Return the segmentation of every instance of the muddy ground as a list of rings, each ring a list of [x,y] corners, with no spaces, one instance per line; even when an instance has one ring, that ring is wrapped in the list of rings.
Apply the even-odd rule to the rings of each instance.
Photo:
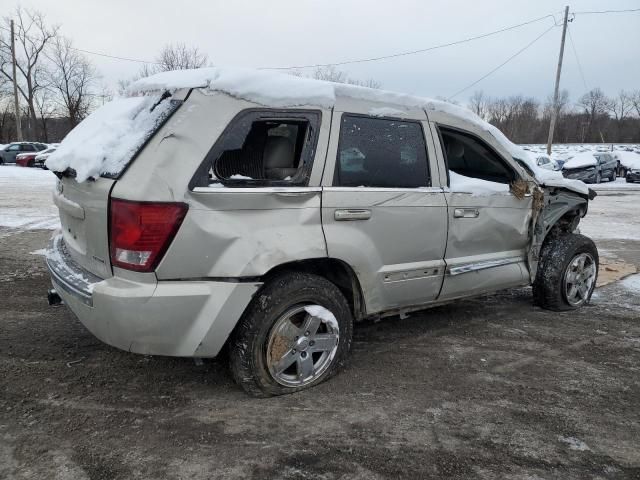
[[[334,379],[310,391],[291,396],[261,400],[250,398],[235,386],[223,362],[207,361],[199,367],[192,360],[146,357],[115,350],[92,337],[65,307],[48,308],[44,294],[49,285],[42,257],[31,253],[47,244],[48,230],[0,234],[0,459],[0,479],[122,479],[143,478],[214,479],[218,478],[351,479],[405,478],[588,479],[640,478],[640,298],[616,283],[598,289],[592,305],[577,312],[558,314],[532,307],[530,289],[514,290],[434,309],[403,320],[396,318],[356,326],[353,354],[349,367]],[[618,260],[640,267],[640,241],[602,241],[598,246]]]

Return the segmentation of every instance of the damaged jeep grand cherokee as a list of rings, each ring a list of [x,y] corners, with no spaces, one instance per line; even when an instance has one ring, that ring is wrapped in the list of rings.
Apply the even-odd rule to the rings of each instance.
[[[550,310],[576,309],[589,302],[598,274],[598,252],[593,242],[575,230],[594,195],[583,183],[540,168],[493,127],[462,108],[439,101],[264,72],[215,68],[168,72],[142,79],[130,86],[130,95],[105,105],[75,128],[46,163],[60,178],[53,198],[60,211],[62,230],[53,239],[46,258],[53,285],[52,300],[62,300],[94,335],[110,345],[135,353],[191,357],[213,357],[228,348],[232,376],[248,393],[258,396],[280,395],[311,387],[335,375],[348,357],[355,320],[400,314],[501,289],[532,285],[534,303]]]

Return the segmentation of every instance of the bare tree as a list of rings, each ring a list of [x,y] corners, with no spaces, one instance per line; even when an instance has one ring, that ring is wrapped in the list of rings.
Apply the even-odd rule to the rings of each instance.
[[[170,44],[165,45],[156,59],[158,66],[158,70],[163,71],[167,71],[185,69],[192,69],[204,67],[208,64],[208,56],[200,51],[197,47],[189,47],[182,43]]]
[[[609,112],[613,115],[617,123],[622,123],[632,110],[633,106],[632,95],[628,93],[621,89],[617,97],[613,98],[607,103],[606,107]]]
[[[610,101],[608,98],[600,88],[595,88],[583,95],[578,102],[578,106],[583,109],[587,118],[587,129],[585,138],[590,139],[594,138],[592,135],[593,129],[599,118],[606,114],[609,107]],[[602,141],[602,132],[600,128],[597,129]]]
[[[632,104],[637,116],[640,118],[640,90],[635,90],[631,95],[631,100]]]
[[[53,66],[49,75],[50,87],[56,92],[65,114],[69,119],[72,128],[88,115],[92,102],[92,95],[91,90],[97,78],[95,69],[87,58],[72,47],[72,42],[67,38],[58,36],[48,50],[47,55]]]
[[[331,66],[319,67],[312,73],[312,78],[319,80],[335,82],[336,83],[343,83],[377,89],[381,88],[381,83],[373,79],[362,80],[350,78],[346,72],[339,70],[334,66],[330,65]],[[293,75],[300,76],[295,73],[292,73]]]
[[[58,26],[48,27],[45,22],[44,17],[40,12],[25,9],[19,6],[15,10],[14,15],[16,31],[16,41],[18,80],[18,91],[26,103],[30,122],[28,128],[30,135],[35,136],[37,123],[36,96],[39,90],[43,88],[46,75],[46,71],[44,63],[44,51],[57,35]],[[0,39],[0,74],[12,82],[11,59],[11,42],[10,35],[1,34]],[[5,17],[5,23],[9,25],[10,17]]]
[[[472,95],[469,100],[468,108],[481,118],[486,119],[488,112],[488,104],[490,100],[484,93],[482,90],[477,90]]]

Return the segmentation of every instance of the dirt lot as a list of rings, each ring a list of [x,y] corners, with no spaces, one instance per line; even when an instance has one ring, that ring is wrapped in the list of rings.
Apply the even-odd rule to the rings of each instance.
[[[141,478],[284,478],[289,479],[472,478],[640,478],[640,298],[617,283],[598,289],[593,305],[575,313],[555,314],[532,307],[529,289],[515,290],[439,308],[402,320],[396,318],[356,327],[353,358],[348,369],[329,382],[299,395],[262,400],[250,399],[234,385],[223,363],[209,360],[199,367],[192,360],[145,357],[114,350],[93,338],[65,307],[48,308],[45,297],[48,281],[41,256],[30,253],[44,246],[51,232],[34,230],[0,235],[0,360],[0,478],[120,479]],[[617,252],[617,257],[640,266],[640,241],[600,241],[602,251]]]

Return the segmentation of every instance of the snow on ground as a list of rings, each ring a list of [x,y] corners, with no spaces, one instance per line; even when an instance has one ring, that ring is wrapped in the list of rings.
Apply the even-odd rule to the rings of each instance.
[[[624,279],[621,284],[624,288],[636,294],[636,295],[640,295],[640,274],[635,274],[637,275],[632,275]]]
[[[640,192],[632,191],[625,195],[614,193],[601,192],[594,200],[589,202],[589,209],[587,214],[581,221],[579,226],[581,233],[595,239],[640,240],[640,214],[637,207],[640,202]]]
[[[52,229],[59,228],[58,208],[52,202],[52,194],[56,181],[56,177],[52,172],[45,170],[12,166],[0,166],[0,227],[7,227],[18,230],[37,229]],[[7,235],[4,228],[1,235]]]

